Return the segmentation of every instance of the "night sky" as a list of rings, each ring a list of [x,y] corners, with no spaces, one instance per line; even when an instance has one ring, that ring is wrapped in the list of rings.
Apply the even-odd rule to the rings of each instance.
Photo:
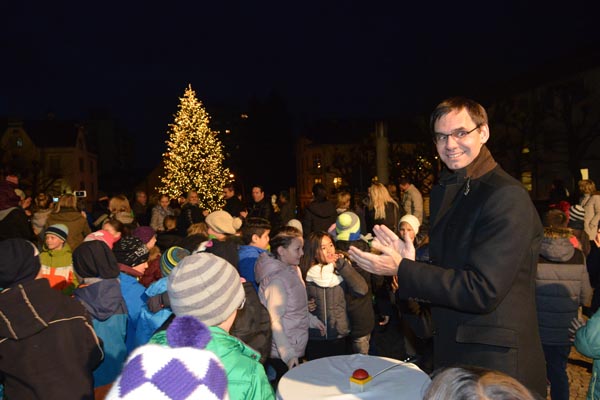
[[[186,85],[191,84],[208,110],[217,104],[243,110],[251,98],[263,98],[276,91],[285,101],[294,123],[322,118],[391,117],[402,113],[427,112],[443,98],[456,94],[473,95],[551,65],[566,64],[576,55],[598,47],[600,34],[595,14],[584,2],[571,1],[558,7],[528,5],[525,1],[451,2],[340,2],[267,2],[263,1],[227,2],[184,1],[159,3],[122,1],[116,2],[8,2],[2,6],[2,89],[0,93],[0,117],[42,118],[51,110],[59,119],[85,118],[90,109],[108,109],[135,138],[146,138],[145,154],[138,158],[149,165],[159,161],[167,131]]]

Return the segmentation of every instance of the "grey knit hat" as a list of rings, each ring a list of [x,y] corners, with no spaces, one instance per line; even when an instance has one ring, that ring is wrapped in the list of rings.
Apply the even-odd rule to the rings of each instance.
[[[226,320],[242,303],[245,298],[244,290],[237,270],[224,259],[209,253],[201,252],[183,258],[171,272],[168,276],[168,283],[167,288],[172,310],[176,316],[190,315],[195,317],[208,326],[215,326]]]

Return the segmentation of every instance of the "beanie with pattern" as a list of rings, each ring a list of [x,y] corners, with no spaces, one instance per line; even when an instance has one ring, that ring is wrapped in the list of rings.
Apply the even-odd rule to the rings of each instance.
[[[125,364],[120,375],[105,398],[108,400],[187,400],[198,399],[215,400],[228,399],[226,373],[220,361],[214,353],[204,349],[211,338],[210,330],[193,316],[175,317],[167,330],[167,338],[170,347],[151,344],[143,345],[132,352]]]

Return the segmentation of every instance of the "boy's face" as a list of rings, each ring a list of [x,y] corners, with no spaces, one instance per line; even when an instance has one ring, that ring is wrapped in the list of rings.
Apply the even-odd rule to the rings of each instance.
[[[266,230],[261,236],[256,235],[253,235],[253,245],[262,249],[267,249],[269,245],[269,238],[270,230]]]
[[[58,237],[54,235],[48,233],[45,237],[45,243],[48,249],[50,250],[54,250],[62,248],[64,241]]]

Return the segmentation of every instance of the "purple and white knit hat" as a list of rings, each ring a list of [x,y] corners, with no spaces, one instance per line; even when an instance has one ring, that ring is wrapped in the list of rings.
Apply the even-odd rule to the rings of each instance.
[[[218,400],[228,399],[226,373],[221,363],[214,353],[207,350],[202,350],[211,339],[210,331],[203,323],[191,316],[175,317],[167,331],[167,341],[171,347],[149,344],[138,347],[129,357],[120,375],[107,395],[105,400],[190,400],[195,399]]]

